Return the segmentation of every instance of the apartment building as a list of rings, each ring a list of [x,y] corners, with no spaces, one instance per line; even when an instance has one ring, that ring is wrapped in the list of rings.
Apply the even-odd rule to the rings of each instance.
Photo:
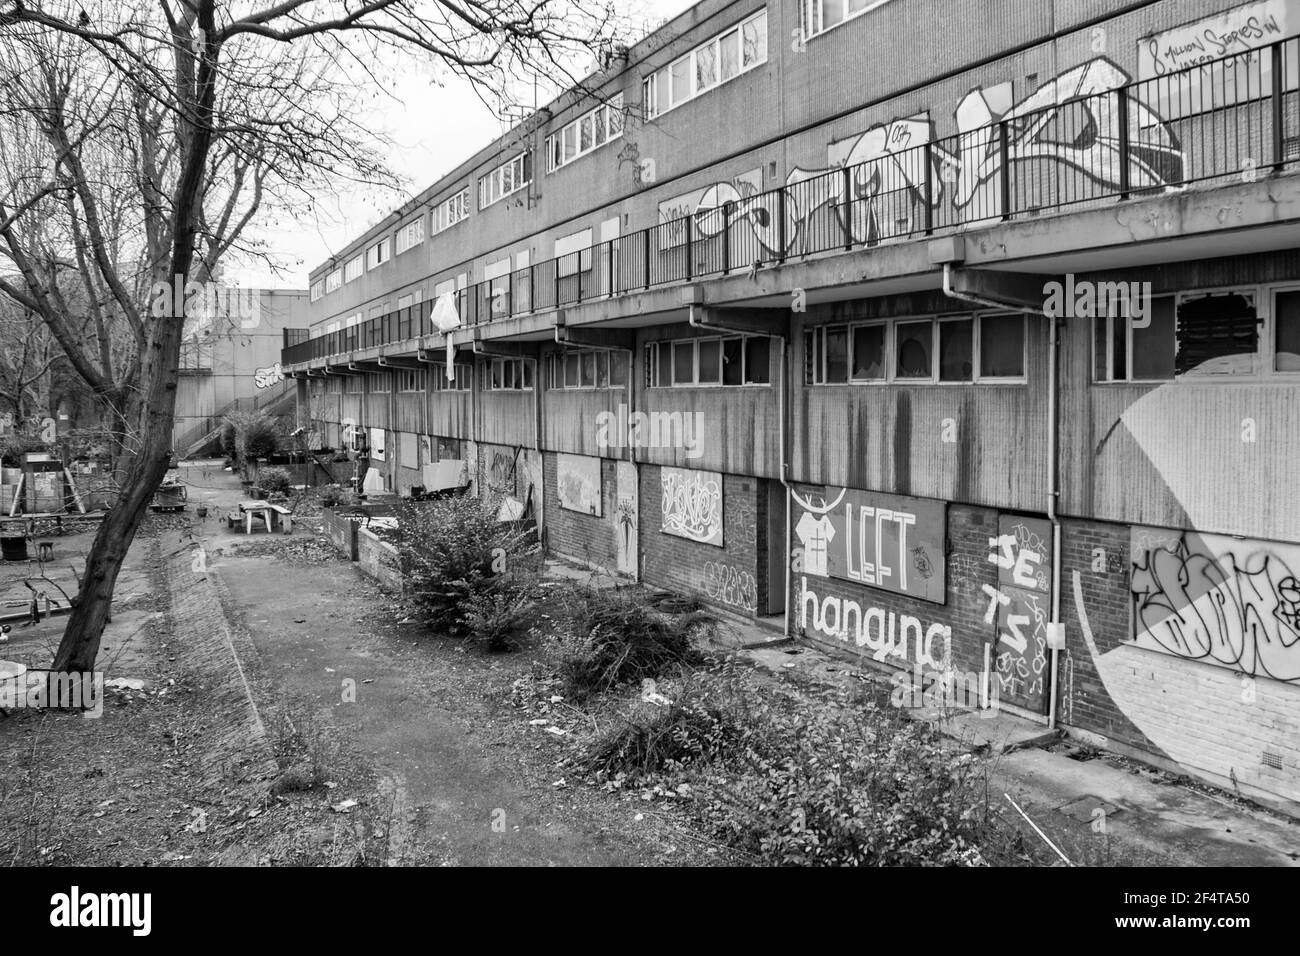
[[[704,0],[619,56],[581,93],[573,90],[473,157],[310,274],[310,328],[283,351],[282,368],[297,380],[301,414],[333,444],[361,428],[394,492],[424,483],[426,465],[464,460],[476,493],[531,501],[551,550],[654,585],[697,593],[720,608],[879,666],[971,677],[986,700],[1120,751],[1130,751],[1264,800],[1300,800],[1300,252],[1300,0]]]

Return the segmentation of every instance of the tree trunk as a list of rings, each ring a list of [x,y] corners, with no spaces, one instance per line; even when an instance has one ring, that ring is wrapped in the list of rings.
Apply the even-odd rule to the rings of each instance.
[[[148,345],[140,377],[141,393],[138,401],[127,400],[125,421],[138,423],[138,429],[124,429],[128,442],[131,430],[139,435],[139,445],[132,455],[125,445],[120,451],[130,456],[116,501],[103,521],[88,554],[84,574],[52,667],[56,671],[86,672],[94,670],[104,628],[109,619],[115,585],[127,553],[144,518],[153,495],[166,472],[171,448],[171,425],[175,406],[179,350],[183,317],[154,319],[158,326]]]

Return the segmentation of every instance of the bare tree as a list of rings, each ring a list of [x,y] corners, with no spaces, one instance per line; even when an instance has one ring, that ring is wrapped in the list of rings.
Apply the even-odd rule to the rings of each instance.
[[[0,277],[0,294],[40,317],[79,376],[102,402],[116,441],[119,498],[99,529],[53,666],[60,670],[92,670],[122,562],[167,467],[184,321],[224,256],[266,254],[249,240],[249,225],[270,210],[289,216],[310,207],[319,193],[343,183],[391,182],[368,129],[357,78],[386,57],[417,54],[489,91],[528,73],[568,78],[567,63],[604,41],[613,18],[566,0],[284,0],[129,0],[86,10],[77,2],[45,3],[38,10],[21,0],[0,0],[0,256],[11,260],[17,278]],[[67,294],[75,285],[81,306]]]

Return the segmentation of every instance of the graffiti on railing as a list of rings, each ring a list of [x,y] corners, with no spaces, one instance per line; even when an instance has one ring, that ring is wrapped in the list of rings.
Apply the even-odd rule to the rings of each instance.
[[[1048,161],[1080,173],[1104,193],[1118,192],[1124,186],[1123,169],[1128,164],[1128,187],[1136,191],[1179,183],[1183,178],[1184,157],[1176,138],[1156,113],[1140,101],[1129,96],[1127,133],[1121,134],[1120,98],[1110,94],[1125,87],[1130,78],[1111,60],[1101,57],[1080,65],[1047,82],[1017,104],[999,107],[1010,98],[1010,83],[986,91],[978,88],[965,96],[955,111],[960,147],[954,204],[959,209],[972,208],[980,217],[1004,214],[998,181],[1004,161],[1014,164],[1038,160]],[[1005,154],[997,130],[1000,123],[1009,124]]]

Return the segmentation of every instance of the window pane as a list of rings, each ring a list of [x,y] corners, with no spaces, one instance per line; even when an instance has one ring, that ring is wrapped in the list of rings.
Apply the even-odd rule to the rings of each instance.
[[[1111,380],[1108,370],[1107,353],[1109,318],[1098,314],[1093,321],[1093,366],[1093,374],[1095,382],[1107,382]]]
[[[932,343],[932,323],[928,321],[920,322],[902,323],[896,326],[897,378],[931,378],[933,373],[931,357]]]
[[[721,341],[716,339],[703,340],[698,343],[699,359],[699,382],[705,384],[715,384],[721,382]]]
[[[665,342],[659,344],[658,369],[658,384],[663,387],[671,386],[672,382],[671,372],[672,366],[673,351],[671,343]]]
[[[848,0],[847,10],[849,17],[866,9],[871,0]]]
[[[672,87],[672,104],[675,106],[690,98],[691,93],[690,82],[690,58],[686,57],[670,66]]]
[[[848,330],[843,327],[826,329],[826,381],[830,384],[839,384],[848,382]]]
[[[743,25],[742,29],[743,37],[743,66],[747,68],[766,59],[767,53],[767,22],[766,15],[762,15]],[[833,0],[838,3],[843,0]]]
[[[857,327],[853,332],[853,370],[852,379],[857,380],[884,380],[886,376],[885,363],[885,325]]]
[[[1022,315],[981,316],[980,325],[980,377],[1024,377],[1024,349],[1025,319]]]
[[[578,352],[569,352],[564,355],[564,387],[569,388],[575,388],[579,386]]]
[[[609,368],[608,353],[602,352],[595,353],[596,373],[596,386],[599,388],[608,388],[610,384],[609,375]]]
[[[694,358],[695,350],[693,342],[682,342],[673,344],[673,384],[693,384],[695,380],[694,371]]]
[[[1204,296],[1184,300],[1179,306],[1177,316],[1177,343],[1176,372],[1181,375],[1192,371],[1209,374],[1254,373],[1259,340],[1257,315],[1251,296],[1230,293]]]
[[[770,340],[766,337],[756,337],[745,338],[745,380],[747,384],[770,384]]]
[[[729,338],[723,341],[723,384],[729,386],[736,386],[744,384],[743,356],[744,358],[743,339],[738,338]]]
[[[595,132],[594,133],[594,143],[598,146],[602,144],[606,141],[606,134],[605,109],[600,109],[594,115]]]
[[[843,10],[844,0],[821,0],[821,9],[822,29],[828,28],[842,22],[843,18]]]
[[[628,379],[629,361],[630,357],[629,353],[617,351],[610,354],[610,386],[621,387],[626,386]]]
[[[567,127],[563,131],[563,149],[562,162],[570,162],[577,154],[577,139],[578,129],[576,123]]]
[[[1300,291],[1279,292],[1275,299],[1274,316],[1275,338],[1275,371],[1300,371]]]
[[[594,387],[595,383],[596,361],[596,352],[583,352],[580,357],[581,379],[581,386],[585,388]]]
[[[656,112],[661,112],[666,109],[671,105],[670,83],[670,70],[665,69],[658,72],[655,77],[657,86],[656,95]]]
[[[973,380],[973,320],[940,322],[940,342],[939,347],[940,381],[968,382]]]
[[[721,80],[726,80],[735,76],[739,71],[740,49],[740,36],[738,30],[734,30],[720,37]]]
[[[717,83],[717,50],[715,44],[709,44],[695,51],[696,81],[696,91],[702,91],[710,88]]]
[[[591,115],[581,118],[580,125],[580,136],[579,151],[584,153],[593,148],[593,119]]]
[[[1150,324],[1146,329],[1133,328],[1133,350],[1132,354],[1133,376],[1134,380],[1166,380],[1174,378],[1175,352],[1175,319],[1174,300],[1172,296],[1153,299],[1150,304]],[[1117,331],[1123,328],[1123,323],[1116,320]],[[1124,361],[1122,353],[1119,360]]]

